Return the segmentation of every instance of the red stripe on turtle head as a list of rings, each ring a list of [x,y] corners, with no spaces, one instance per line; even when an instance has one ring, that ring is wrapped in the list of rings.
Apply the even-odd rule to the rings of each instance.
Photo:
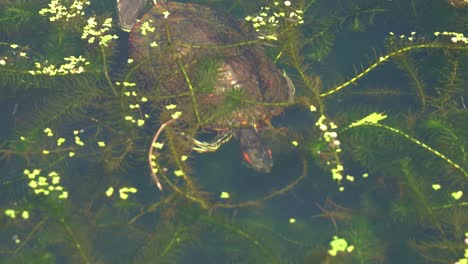
[[[253,162],[251,158],[249,157],[248,153],[244,151],[245,152],[242,152],[243,157],[245,161],[249,164],[252,164]]]

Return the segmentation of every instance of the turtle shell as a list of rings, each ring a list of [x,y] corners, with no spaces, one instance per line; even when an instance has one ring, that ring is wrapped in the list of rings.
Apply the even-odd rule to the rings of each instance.
[[[271,60],[267,56],[250,27],[226,13],[195,4],[168,2],[166,4],[156,5],[134,26],[130,34],[130,57],[134,59],[144,82],[161,98],[170,98],[183,107],[184,115],[188,113],[194,118],[194,108],[189,106],[195,104],[199,111],[204,128],[218,131],[246,125],[255,125],[262,121],[268,121],[274,115],[281,113],[282,107],[271,103],[288,101],[291,96],[291,88],[287,79]]]

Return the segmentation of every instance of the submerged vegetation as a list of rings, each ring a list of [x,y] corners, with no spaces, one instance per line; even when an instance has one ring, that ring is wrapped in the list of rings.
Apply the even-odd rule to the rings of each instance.
[[[227,91],[222,102],[203,103],[198,96],[214,93],[223,46],[211,47],[202,59],[181,63],[173,49],[159,61],[128,58],[128,35],[117,27],[114,1],[54,0],[0,0],[0,204],[0,263],[195,263],[295,263],[468,263],[468,163],[466,151],[468,144],[467,100],[468,58],[468,6],[461,1],[450,0],[336,1],[307,0],[289,1],[191,1],[215,9],[225,9],[251,27],[255,38],[233,44],[239,46],[255,45],[263,48],[295,88],[294,98],[276,102],[263,102],[239,89]],[[232,117],[238,111],[252,111],[259,106],[285,109],[285,113],[263,126],[262,137],[272,147],[275,164],[271,174],[259,174],[240,165],[236,139],[226,142],[233,134],[212,133],[213,124]],[[200,140],[197,147],[212,148],[214,144],[202,145],[208,138],[215,138],[222,147],[213,154],[196,154],[194,139]],[[165,59],[179,62],[174,69],[164,64],[158,75],[144,73]],[[177,72],[183,74],[183,84],[172,88],[170,77]],[[156,29],[148,25],[140,28],[149,34]]]

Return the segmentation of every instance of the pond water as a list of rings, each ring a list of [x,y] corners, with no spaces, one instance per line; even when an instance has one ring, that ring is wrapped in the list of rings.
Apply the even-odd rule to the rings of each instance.
[[[55,0],[51,1],[0,1],[0,263],[286,263],[468,263],[467,157],[468,137],[467,87],[468,57],[467,21],[468,5],[465,1],[444,0],[342,1],[335,0],[279,1],[182,1],[191,4],[153,7],[150,0],[142,8],[131,34],[119,28],[116,1]],[[244,151],[261,146],[266,147],[274,163],[270,173],[261,173],[250,168]],[[213,152],[196,153],[194,138],[214,147],[213,140],[232,132],[233,137]],[[239,128],[255,127],[256,138],[245,146],[239,144]],[[139,9],[138,1],[127,2],[123,15]],[[275,83],[282,83],[280,90],[274,90]]]

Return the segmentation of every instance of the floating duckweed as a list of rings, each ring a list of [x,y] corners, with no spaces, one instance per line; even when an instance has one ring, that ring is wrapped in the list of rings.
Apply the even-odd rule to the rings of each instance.
[[[13,219],[16,218],[16,214],[15,210],[11,209],[6,209],[5,211],[5,215]]]
[[[21,215],[22,218],[26,220],[29,219],[30,215],[28,211],[23,211]]]
[[[125,200],[129,197],[128,193],[136,193],[137,191],[137,189],[133,187],[123,187],[119,189],[119,195],[121,199]],[[107,192],[106,193],[107,195]]]
[[[113,187],[109,187],[106,191],[105,193],[107,197],[113,196],[112,195],[114,192],[114,188]]]
[[[144,119],[140,118],[136,118],[131,115],[126,115],[124,118],[125,120],[137,125],[139,127],[140,127],[144,126],[146,122]],[[136,114],[141,115],[140,106],[140,104],[136,103],[136,99],[133,99],[135,103],[130,103],[129,105],[129,109],[136,110]],[[125,90],[124,95],[128,97],[132,96],[133,97],[137,97],[138,93],[135,91],[126,91]],[[136,86],[136,83],[127,82],[123,82],[123,85],[127,87],[131,87]],[[140,100],[142,102],[147,102],[149,98],[145,97],[141,97]],[[143,118],[149,118],[149,114],[145,114]]]
[[[225,191],[221,192],[220,197],[222,199],[229,199],[230,198],[230,194],[227,192],[223,192]]]
[[[151,25],[153,21],[151,20],[147,21],[146,21],[142,23],[141,27],[141,31],[142,35],[146,35],[149,32],[154,32],[155,30],[155,28],[151,26]]]
[[[50,8],[42,8],[38,13],[43,16],[49,15],[49,21],[53,22],[63,20],[67,21],[72,18],[77,17],[84,16],[85,12],[83,11],[85,7],[90,5],[90,1],[86,0],[74,0],[70,6],[66,6],[59,0],[52,0],[48,6]]]
[[[62,192],[58,197],[60,199],[67,199],[68,197],[68,192],[66,191]]]
[[[129,196],[128,194],[123,192],[119,192],[119,195],[122,200],[126,200]]]
[[[123,86],[128,87],[135,87],[136,85],[136,83],[130,82],[125,82],[127,81],[123,82]]]
[[[370,175],[367,173],[366,173],[362,174],[363,179],[364,178],[366,178]]]
[[[75,155],[75,153],[73,152],[69,152],[68,155],[70,157],[74,157]]]
[[[452,192],[451,195],[455,200],[459,200],[463,195],[463,191],[459,190],[461,191]]]
[[[137,122],[137,126],[141,127],[142,126],[145,124],[145,120],[141,119],[138,119]]]
[[[167,110],[171,110],[176,108],[177,106],[174,104],[168,104],[170,105],[166,105],[165,107]]]
[[[296,25],[304,23],[303,16],[302,17],[303,11],[300,9],[296,9],[290,5],[292,5],[290,1],[285,1],[284,6],[279,4],[279,2],[275,2],[273,7],[266,6],[261,8],[257,15],[249,16],[251,15],[245,17],[245,20],[251,23],[256,32],[260,33],[259,34],[258,38],[268,40],[278,40],[277,36],[281,29],[286,26],[292,25]]]
[[[36,194],[40,194],[49,195],[50,193],[50,191],[49,190],[41,189],[35,189],[34,192]]]
[[[36,70],[29,70],[28,73],[32,75],[43,75],[54,76],[58,75],[79,74],[85,72],[84,66],[91,64],[85,58],[81,56],[78,57],[72,56],[68,57],[65,57],[64,60],[66,63],[59,65],[61,66],[49,65],[42,65],[36,61],[35,66]]]
[[[157,42],[154,41],[150,43],[150,47],[157,47],[158,46]]]
[[[41,170],[39,169],[34,169],[32,172],[27,169],[26,168],[23,172],[24,174],[28,176],[29,179],[33,179],[40,174]]]
[[[34,189],[38,186],[37,181],[33,180],[31,180],[28,185],[30,188]]]
[[[170,116],[174,119],[177,119],[181,116],[182,112],[180,111],[176,111],[175,113]]]
[[[184,176],[184,172],[181,170],[177,170],[173,172],[175,173],[174,174],[179,177]]]
[[[167,19],[170,14],[170,12],[166,10],[166,11],[163,12],[164,18]]]
[[[441,189],[441,185],[439,184],[432,184],[432,188],[437,191],[437,190]]]
[[[57,146],[61,146],[62,144],[66,142],[66,139],[61,137],[62,138],[57,139]]]
[[[335,159],[334,161],[326,161],[327,166],[337,166],[330,169],[332,175],[332,179],[337,181],[339,184],[343,180],[344,176],[343,175],[344,168],[337,154],[343,150],[340,148],[341,142],[337,139],[339,134],[335,131],[338,127],[334,122],[328,121],[325,115],[321,115],[315,124],[319,129],[323,132],[321,137],[327,143],[328,149],[327,151],[331,151],[337,153],[334,155]],[[345,178],[350,181],[354,181],[354,177],[348,176]],[[340,187],[340,191],[344,191],[344,187]],[[320,149],[318,153],[322,152]]]
[[[52,180],[52,184],[56,185],[60,183],[60,177],[53,177]]]
[[[60,181],[60,176],[56,171],[52,171],[45,176],[40,175],[40,170],[36,169],[31,172],[26,169],[24,173],[30,180],[28,184],[29,187],[34,190],[34,193],[39,195],[40,194],[48,195],[52,192],[59,192],[63,190],[63,187],[59,185]],[[64,191],[59,196],[60,199],[66,199],[68,196],[68,192]]]
[[[80,146],[84,146],[84,142],[82,141],[81,140],[79,136],[75,136],[75,143]]]
[[[131,58],[128,58],[127,63],[130,64],[134,62],[135,61]]]
[[[465,247],[463,258],[460,259],[456,262],[453,264],[468,264],[468,248],[466,248]],[[465,232],[465,237],[464,242],[465,246],[467,246],[468,247],[468,231],[466,234]]]
[[[52,137],[54,135],[51,129],[49,128],[45,128],[43,131],[47,136]]]
[[[289,221],[290,224],[292,224],[296,223],[296,219],[294,218],[290,218]]]
[[[38,179],[39,185],[43,185],[47,182],[47,178],[43,176],[39,176]]]
[[[342,176],[343,169],[338,166],[335,168],[331,169],[332,174],[332,178],[335,180],[340,181],[343,179],[343,174]]]
[[[185,155],[182,155],[181,157],[181,161],[185,161],[189,158]]]
[[[353,245],[349,245],[348,247],[348,243],[345,239],[334,236],[332,241],[330,243],[331,248],[332,249],[328,250],[329,255],[334,256],[341,252],[345,253],[346,252],[350,253],[351,252],[354,250],[354,246]]]
[[[50,151],[48,150],[44,150],[41,152],[45,155],[50,154]]]
[[[435,37],[436,36],[440,36],[439,35],[451,37],[450,40],[453,44],[460,43],[468,44],[468,37],[465,37],[463,33],[453,32],[449,32],[446,31],[442,32],[434,32]]]
[[[106,146],[105,142],[101,141],[98,141],[97,143],[99,147],[105,147]]]
[[[13,238],[13,239],[16,244],[20,244],[21,242],[21,240],[18,235],[15,234],[12,238]]]
[[[298,141],[295,141],[295,140],[291,142],[292,145],[297,147],[299,145]]]
[[[162,149],[164,145],[164,143],[155,142],[153,145],[153,147],[160,149]]]
[[[87,21],[87,25],[84,27],[81,39],[87,39],[89,44],[95,43],[95,39],[99,39],[99,43],[97,43],[101,46],[108,46],[108,42],[113,39],[117,39],[119,37],[118,36],[114,34],[115,35],[105,34],[111,29],[112,25],[112,18],[106,18],[100,28],[98,28],[98,24],[95,17],[90,17]]]
[[[346,175],[346,179],[349,181],[353,182],[354,181],[354,177],[350,175]]]

